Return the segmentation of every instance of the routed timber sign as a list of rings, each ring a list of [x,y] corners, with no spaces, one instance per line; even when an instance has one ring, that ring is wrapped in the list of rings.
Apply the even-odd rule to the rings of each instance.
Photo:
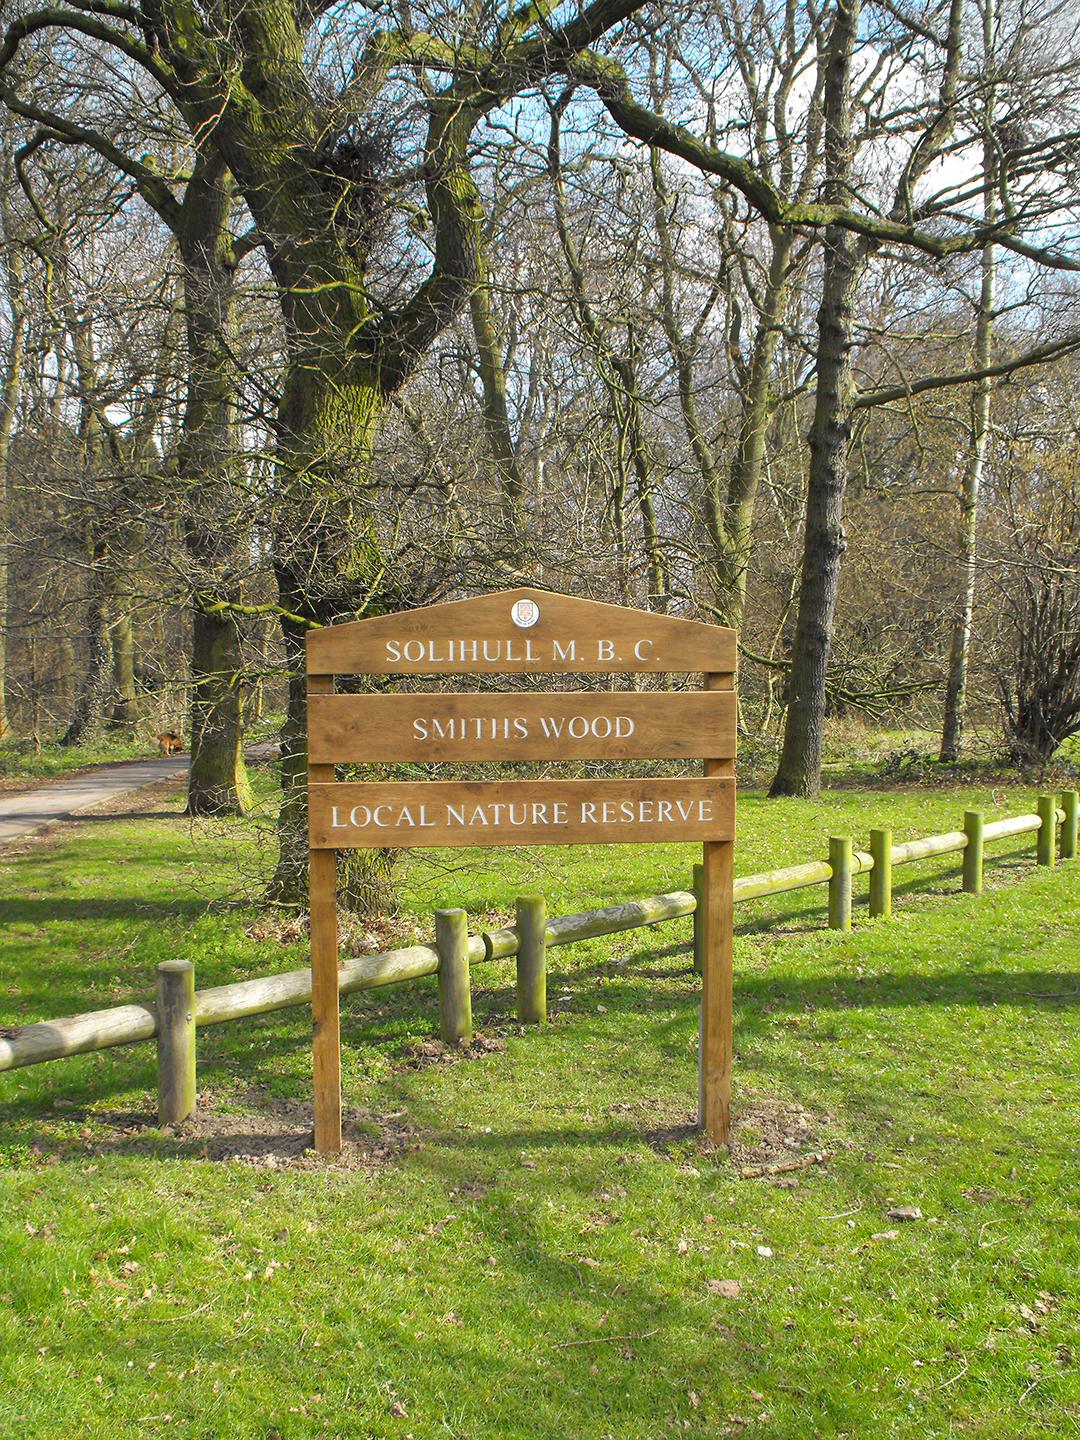
[[[734,838],[735,634],[726,628],[525,588],[315,630],[307,637],[311,925],[315,1046],[316,1146],[324,1152],[341,1148],[334,850],[347,848],[697,841],[703,842],[700,1122],[713,1139],[726,1140],[730,1091],[732,842]],[[704,775],[682,778],[334,782],[334,764],[675,759],[704,759]],[[334,675],[493,675],[523,673],[703,673],[702,691],[410,692],[360,695],[334,694]]]

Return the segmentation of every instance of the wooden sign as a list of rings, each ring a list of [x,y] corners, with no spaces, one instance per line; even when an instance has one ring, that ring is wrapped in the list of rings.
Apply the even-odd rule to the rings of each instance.
[[[663,779],[548,780],[476,782],[401,782],[313,784],[308,791],[310,848],[341,848],[543,845],[724,840],[734,839],[734,785],[729,779]]]
[[[314,695],[308,700],[308,757],[313,763],[438,762],[593,759],[694,759],[734,753],[736,717],[735,692],[581,692],[442,694],[429,692],[388,695]]]
[[[735,632],[697,622],[525,588],[330,627],[309,633],[307,644],[308,674],[375,674],[655,672],[735,672]]]
[[[701,901],[702,1013],[699,1070],[699,1118],[706,1133],[719,1144],[727,1140],[731,1081],[732,915],[735,723],[735,632],[696,622],[525,588],[315,630],[307,637],[309,870],[316,1148],[325,1153],[341,1148],[340,1077],[335,852],[348,848],[702,841],[704,865]],[[472,693],[333,694],[335,674],[393,675],[622,672],[695,673],[705,676],[702,691],[479,691]],[[335,764],[669,759],[703,758],[704,776],[642,778],[336,782]]]

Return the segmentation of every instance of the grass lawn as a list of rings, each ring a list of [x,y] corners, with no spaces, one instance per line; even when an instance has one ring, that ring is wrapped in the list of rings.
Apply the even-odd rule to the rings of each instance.
[[[396,1437],[775,1437],[1071,1436],[1080,1434],[1080,1233],[1078,1221],[1080,862],[1036,871],[1031,837],[988,847],[986,894],[963,896],[954,856],[896,870],[893,919],[870,923],[861,880],[851,935],[824,929],[824,886],[739,906],[736,918],[736,1158],[828,1151],[828,1162],[751,1180],[695,1137],[697,1007],[687,920],[550,951],[549,1026],[523,1035],[513,1019],[512,962],[473,969],[474,1017],[487,1045],[440,1060],[434,981],[353,996],[343,1004],[344,1086],[355,1142],[340,1163],[278,1159],[255,1143],[291,1101],[310,1099],[310,1018],[299,1010],[200,1031],[199,1086],[218,1139],[236,1130],[238,1160],[138,1125],[153,1108],[154,1047],[146,1044],[0,1074],[0,1437]],[[145,816],[94,818],[0,853],[0,1024],[12,1025],[150,994],[155,963],[175,955],[195,959],[199,986],[305,964],[304,937],[254,904],[270,845],[265,823],[191,824],[177,794]],[[518,891],[543,888],[551,915],[689,884],[692,846],[414,854],[403,876],[404,911],[391,933],[430,936],[432,907],[466,904],[473,930],[506,920]],[[966,807],[998,817],[1034,809],[1033,791],[966,786],[830,789],[816,802],[774,802],[740,791],[738,875],[826,855],[827,837],[891,823],[896,841],[958,827]]]

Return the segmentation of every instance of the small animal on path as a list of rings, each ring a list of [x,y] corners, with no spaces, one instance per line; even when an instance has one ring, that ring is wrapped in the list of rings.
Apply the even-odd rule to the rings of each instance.
[[[161,755],[170,756],[180,753],[182,748],[181,738],[175,731],[169,730],[158,735],[157,741]]]

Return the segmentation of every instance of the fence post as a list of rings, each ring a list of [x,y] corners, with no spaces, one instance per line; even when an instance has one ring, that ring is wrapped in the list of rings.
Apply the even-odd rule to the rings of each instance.
[[[1076,859],[1078,836],[1078,811],[1080,811],[1080,797],[1076,790],[1063,792],[1061,796],[1061,806],[1065,816],[1061,829],[1059,847],[1059,854],[1062,859]]]
[[[981,894],[983,887],[983,835],[984,817],[982,811],[966,811],[964,817],[964,832],[968,840],[963,853],[962,870],[962,887],[964,892],[972,894]]]
[[[1037,810],[1041,823],[1037,835],[1036,859],[1038,864],[1044,866],[1053,866],[1055,862],[1057,817],[1056,816],[1056,795],[1043,795],[1038,798]]]
[[[196,1079],[195,974],[193,962],[183,960],[161,962],[155,969],[158,1025],[157,1047],[158,1123],[162,1126],[184,1120],[194,1111],[196,1103]]]
[[[702,929],[704,894],[704,866],[700,862],[693,866],[692,890],[695,896],[696,903],[693,915],[693,967],[695,974],[702,974]]]
[[[829,863],[832,869],[828,892],[828,924],[830,928],[846,931],[851,929],[852,856],[853,843],[851,837],[829,837]]]
[[[436,910],[434,914],[436,947],[439,957],[438,977],[439,981],[440,1032],[443,1042],[452,1044],[472,1039],[471,1001],[469,971],[467,915],[463,908]]]
[[[546,1020],[546,904],[543,894],[518,896],[516,903],[516,928],[518,936],[518,948],[516,966],[516,995],[518,1020],[523,1023],[543,1024]]]
[[[891,914],[892,862],[892,832],[890,828],[871,829],[869,845],[873,864],[869,880],[869,913],[872,918],[888,918]]]

